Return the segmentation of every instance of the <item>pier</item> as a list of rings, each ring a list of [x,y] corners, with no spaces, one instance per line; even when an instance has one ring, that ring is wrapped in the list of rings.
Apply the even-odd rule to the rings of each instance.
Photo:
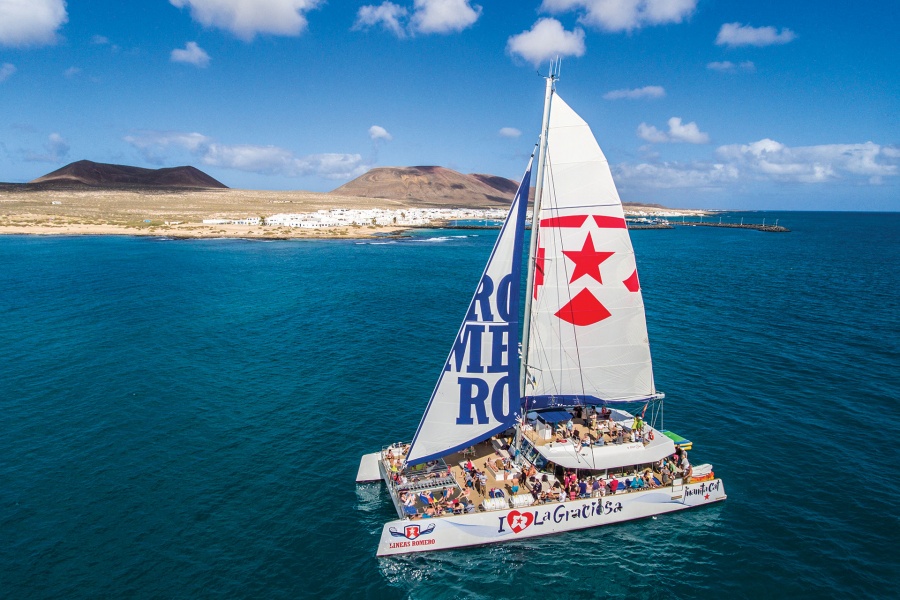
[[[718,222],[703,222],[702,216],[700,221],[687,221],[675,222],[674,224],[682,226],[694,226],[713,227],[749,229],[766,232],[775,232],[777,233],[790,232],[790,229],[778,225],[778,220],[776,219],[775,224],[767,224],[764,218],[762,224],[745,224],[742,217],[740,223],[723,223],[721,217]]]
[[[743,220],[739,223],[707,222],[701,221],[671,221],[660,223],[643,223],[627,221],[628,230],[657,230],[672,229],[676,226],[690,227],[695,226],[741,229],[780,233],[788,232],[792,230],[778,224],[777,219],[775,224],[766,224],[764,219],[762,224],[743,223]],[[469,230],[499,230],[501,225],[453,224],[447,221],[418,227],[431,228]],[[526,229],[531,229],[530,225],[526,225]]]

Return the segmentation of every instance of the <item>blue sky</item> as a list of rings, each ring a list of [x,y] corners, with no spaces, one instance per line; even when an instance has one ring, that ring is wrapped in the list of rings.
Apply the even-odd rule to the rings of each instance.
[[[820,2],[678,0],[410,0],[376,1],[334,0],[0,0],[0,181],[24,182],[77,159],[155,167],[193,164],[233,188],[330,190],[375,166],[437,165],[518,179],[539,132],[543,83],[536,71],[546,72],[550,56],[563,56],[559,94],[590,123],[611,164],[623,200],[708,208],[866,210],[900,210],[900,5],[896,1]]]

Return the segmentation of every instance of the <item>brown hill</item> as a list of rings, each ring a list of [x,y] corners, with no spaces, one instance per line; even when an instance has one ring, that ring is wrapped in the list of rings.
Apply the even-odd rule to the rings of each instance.
[[[374,168],[361,176],[337,188],[329,193],[337,195],[388,199],[404,201],[414,200],[424,205],[463,207],[492,207],[509,204],[517,188],[517,183],[501,177],[480,174],[466,175],[450,169],[436,166],[416,166],[412,167],[388,167]]]
[[[151,169],[122,165],[99,163],[81,159],[36,179],[32,180],[29,184],[57,185],[64,186],[79,184],[94,187],[124,187],[177,188],[228,188],[224,184],[192,166],[184,166],[169,168]]]

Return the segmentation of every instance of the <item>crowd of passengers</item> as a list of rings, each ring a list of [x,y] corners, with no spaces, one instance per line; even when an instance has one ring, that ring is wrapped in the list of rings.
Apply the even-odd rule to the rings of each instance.
[[[576,471],[566,470],[562,482],[555,480],[551,483],[549,474],[544,473],[539,476],[537,470],[533,465],[525,467],[512,478],[510,489],[512,495],[518,494],[524,482],[535,503],[573,500],[581,498],[600,497],[625,491],[638,490],[670,485],[674,479],[681,477],[689,482],[692,470],[686,451],[677,447],[675,454],[658,461],[651,470],[650,466],[641,471],[636,471],[629,475],[611,475],[606,478],[596,475],[578,476]],[[487,479],[485,472],[476,468],[473,461],[469,460],[464,464],[465,480],[465,490],[473,488],[485,497],[504,497],[503,491],[495,488],[486,491]]]
[[[405,514],[412,519],[425,518],[432,518],[446,514],[459,514],[475,512],[476,508],[470,497],[472,491],[468,488],[459,489],[454,487],[446,487],[440,490],[430,491],[424,491],[417,493],[406,490],[400,492],[399,497]],[[422,507],[421,511],[417,503],[417,499]]]
[[[579,432],[571,418],[567,422],[557,425],[555,442],[564,442],[571,439],[575,445],[576,453],[583,447],[588,447],[592,445],[604,445],[609,443],[620,444],[630,442],[642,442],[646,445],[654,439],[653,430],[646,426],[641,416],[635,416],[630,429],[615,421],[612,417],[611,411],[605,408],[600,412],[591,410],[589,415],[578,407],[575,411],[575,418],[580,418],[588,429],[583,432]],[[525,431],[531,430],[532,426],[527,424]]]

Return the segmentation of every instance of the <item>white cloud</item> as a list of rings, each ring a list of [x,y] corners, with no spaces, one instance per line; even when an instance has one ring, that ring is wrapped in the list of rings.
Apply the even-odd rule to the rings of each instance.
[[[716,152],[719,157],[727,160],[751,174],[760,178],[787,182],[816,183],[854,176],[868,178],[874,183],[880,182],[880,177],[897,175],[900,158],[891,146],[883,147],[872,142],[857,144],[832,144],[791,148],[771,139],[766,138],[749,144],[737,144],[721,146]]]
[[[352,29],[357,30],[370,28],[380,24],[385,29],[393,33],[399,38],[406,37],[405,27],[402,22],[408,14],[407,9],[401,6],[385,0],[381,5],[376,6],[372,5],[363,6],[358,10],[357,17]]]
[[[673,117],[668,120],[669,130],[669,136],[673,142],[683,142],[695,144],[704,144],[709,142],[709,134],[700,131],[696,123],[692,122],[683,125],[681,118]]]
[[[623,163],[612,168],[617,182],[623,189],[655,189],[688,188],[700,190],[713,188],[720,189],[730,184],[744,184],[751,181],[803,184],[818,184],[844,180],[856,184],[881,185],[884,178],[900,175],[900,149],[894,146],[883,146],[870,142],[855,144],[830,144],[792,148],[773,140],[766,138],[755,142],[721,146],[716,151],[716,161]]]
[[[638,136],[647,141],[653,143],[676,142],[683,142],[695,144],[703,144],[708,143],[710,138],[708,134],[700,131],[696,123],[692,122],[684,124],[681,118],[677,117],[673,117],[668,120],[669,132],[664,132],[651,125],[642,122],[638,127],[637,132]]]
[[[522,133],[519,129],[510,127],[504,127],[499,130],[499,134],[501,137],[512,138],[516,138],[520,137]]]
[[[42,154],[30,152],[25,152],[25,160],[29,161],[38,162],[60,163],[64,161],[69,153],[70,147],[67,141],[58,133],[51,133],[48,137],[48,141],[44,144],[45,153]]]
[[[73,65],[64,71],[64,76],[69,79],[71,79],[79,75],[82,71],[82,69]]]
[[[376,125],[374,125],[369,128],[368,132],[370,137],[373,141],[381,140],[390,141],[393,139],[390,133],[383,127]]]
[[[379,25],[400,38],[416,34],[447,34],[461,31],[473,25],[481,15],[482,6],[472,5],[472,0],[415,0],[411,11],[402,6],[386,0],[380,5],[364,5],[357,11],[357,18],[352,28],[356,30],[365,29]]]
[[[16,73],[17,69],[13,64],[9,63],[3,63],[0,67],[0,83],[4,82]]]
[[[719,188],[740,178],[740,171],[732,165],[721,163],[695,162],[682,163],[676,162],[664,162],[662,163],[642,163],[633,165],[628,163],[617,164],[613,169],[617,183],[624,189],[630,188],[643,189],[662,189],[683,188],[698,189]]]
[[[229,31],[242,40],[250,41],[258,34],[267,34],[287,36],[295,36],[305,31],[308,23],[305,14],[319,6],[323,0],[169,0],[171,4],[179,8],[190,7],[192,18],[207,27],[215,27]]]
[[[697,0],[543,0],[540,10],[555,14],[571,11],[580,12],[579,22],[611,32],[630,31],[648,26],[670,23],[680,23],[691,16],[696,7]]]
[[[461,31],[473,25],[479,18],[482,10],[481,6],[471,5],[471,0],[414,0],[414,12],[411,18],[410,27],[415,31],[421,33],[438,33],[443,34]]]
[[[64,0],[0,0],[0,46],[12,46],[16,47],[45,45],[55,43],[57,38],[56,32],[68,19]]]
[[[270,175],[297,176],[313,175],[330,179],[345,179],[358,176],[370,169],[359,154],[328,153],[296,156],[289,150],[275,146],[266,146],[243,144],[232,145],[216,143],[212,138],[198,133],[143,131],[122,139],[135,148],[150,164],[163,164],[169,152],[178,149],[185,150],[200,160],[204,165]]]
[[[755,72],[756,68],[754,63],[751,61],[744,61],[736,64],[730,61],[720,61],[722,62],[714,61],[716,62],[711,62],[706,65],[707,69],[724,73],[733,73],[739,70],[747,72]]]
[[[638,136],[647,141],[653,143],[663,143],[669,141],[668,135],[664,132],[651,125],[642,122],[637,129]]]
[[[723,24],[716,38],[716,44],[732,47],[747,46],[756,46],[760,47],[788,43],[796,39],[796,34],[788,28],[784,28],[779,32],[771,26],[757,28],[735,22]]]
[[[536,66],[552,58],[568,56],[580,57],[585,54],[584,31],[580,28],[570,32],[566,31],[560,22],[551,18],[544,18],[539,20],[533,25],[532,29],[510,37],[507,43],[507,51],[512,55],[517,55],[532,63]]]
[[[91,43],[95,45],[107,45],[111,42],[108,37],[101,35],[97,34],[92,36]]]
[[[631,89],[622,89],[610,91],[603,96],[604,99],[612,100],[621,99],[657,98],[665,97],[665,89],[660,86],[644,86],[646,87]]]
[[[212,140],[203,134],[197,133],[141,131],[134,135],[130,135],[123,138],[127,143],[136,148],[145,160],[151,164],[162,165],[166,159],[167,151],[172,147],[184,149],[193,154],[199,154]]]
[[[206,51],[199,47],[196,42],[191,41],[187,43],[184,49],[173,49],[170,56],[172,62],[178,62],[192,64],[200,68],[206,68],[209,64],[210,58]]]

